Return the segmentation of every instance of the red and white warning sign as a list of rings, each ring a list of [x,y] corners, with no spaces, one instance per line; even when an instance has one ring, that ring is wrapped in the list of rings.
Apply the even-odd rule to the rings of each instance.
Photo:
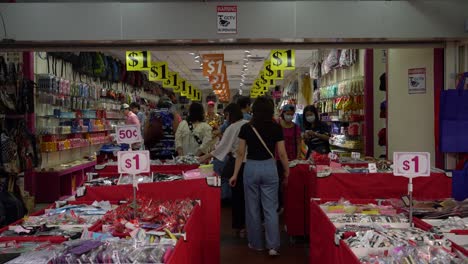
[[[217,33],[224,34],[236,34],[237,32],[237,6],[217,6]]]

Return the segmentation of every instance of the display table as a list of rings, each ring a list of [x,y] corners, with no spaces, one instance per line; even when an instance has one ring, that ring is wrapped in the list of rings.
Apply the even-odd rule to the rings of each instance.
[[[309,202],[310,208],[310,258],[309,263],[332,264],[338,264],[342,263],[347,264],[358,264],[360,261],[349,246],[342,240],[336,241],[335,235],[336,231],[335,225],[331,222],[329,218],[316,201],[313,200]],[[351,204],[362,204],[377,203],[377,200],[365,199],[350,199]],[[466,250],[454,243],[452,246],[452,250],[456,250],[467,256]],[[419,228],[418,223],[415,222],[415,226]]]
[[[189,198],[201,201],[201,211],[200,209],[201,220],[200,224],[193,225],[193,229],[199,229],[190,231],[195,235],[200,234],[201,244],[195,243],[191,243],[194,245],[177,245],[186,249],[180,250],[183,252],[189,249],[191,253],[186,256],[191,260],[188,262],[183,262],[185,258],[180,256],[182,262],[172,262],[170,263],[201,263],[212,264],[220,262],[220,188],[208,186],[205,179],[198,179],[194,180],[189,180],[170,182],[150,183],[138,184],[138,194],[161,200],[171,200]],[[108,200],[113,201],[124,200],[132,197],[133,193],[132,185],[119,185],[115,186],[87,187],[84,196],[77,199],[86,201],[93,200]],[[196,256],[201,256],[201,262],[195,261]],[[189,234],[186,241],[190,241],[190,236]]]
[[[399,177],[395,176],[391,173],[332,173],[329,177],[317,178],[315,171],[307,174],[309,177],[308,181],[309,187],[309,197],[325,198],[330,199],[338,199],[342,197],[353,199],[399,198],[407,193],[409,180],[404,177]],[[430,177],[419,177],[413,179],[413,189],[414,187],[413,197],[416,199],[430,200],[435,199],[442,199],[452,197],[452,179],[443,173],[431,173]]]
[[[53,171],[37,171],[32,177],[33,181],[32,186],[34,186],[33,192],[37,203],[50,203],[60,199],[61,197],[73,195],[77,188],[83,184],[86,178],[86,173],[92,171],[94,166],[96,165],[96,161],[82,161],[71,167],[70,168],[66,167],[61,170],[57,169]]]
[[[329,176],[322,178],[317,177],[316,170],[307,165],[301,164],[290,169],[290,174],[285,191],[285,224],[288,235],[293,236],[303,236],[309,234],[308,225],[310,216],[308,203],[310,198],[338,199],[345,197],[348,199],[376,199],[399,198],[407,194],[408,179],[403,177],[397,177],[390,173],[333,173]],[[413,194],[415,199],[443,199],[452,196],[452,179],[441,173],[431,173],[430,177],[420,177],[413,179],[414,192]]]

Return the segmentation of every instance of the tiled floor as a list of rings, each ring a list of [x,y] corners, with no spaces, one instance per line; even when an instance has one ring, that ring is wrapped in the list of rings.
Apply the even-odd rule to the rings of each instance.
[[[221,213],[221,264],[229,264],[233,263],[240,264],[258,264],[269,263],[267,264],[292,263],[308,263],[308,244],[302,243],[297,243],[293,244],[289,243],[289,239],[284,231],[282,234],[281,248],[280,250],[281,256],[277,257],[272,257],[268,256],[267,252],[257,252],[250,250],[247,246],[247,240],[234,237],[231,228],[231,208],[222,208]]]

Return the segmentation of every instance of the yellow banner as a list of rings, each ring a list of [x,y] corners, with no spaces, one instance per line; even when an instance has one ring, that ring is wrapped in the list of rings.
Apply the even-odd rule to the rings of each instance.
[[[169,71],[167,80],[163,81],[163,87],[165,88],[169,88],[176,89],[178,85],[178,81],[179,77],[177,73]]]
[[[272,50],[270,54],[271,65],[271,69],[274,70],[294,70],[295,68],[295,54],[294,50]]]
[[[191,85],[187,82],[189,81],[184,80],[181,82],[182,86],[181,84],[181,89],[180,94],[183,96],[187,96],[188,92],[188,86]]]
[[[127,51],[126,54],[126,70],[129,71],[135,71],[146,70],[150,68],[151,64],[151,53],[148,51]]]
[[[185,80],[183,78],[179,77],[178,79],[178,83],[176,88],[174,88],[174,92],[179,93],[181,93],[182,88],[183,84],[183,81],[185,84]]]
[[[148,79],[151,81],[163,81],[168,79],[168,74],[169,72],[167,62],[152,62],[149,70],[149,74]]]

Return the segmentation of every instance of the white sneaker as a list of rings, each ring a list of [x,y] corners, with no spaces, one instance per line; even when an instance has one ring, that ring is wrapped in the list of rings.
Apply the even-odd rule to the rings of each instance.
[[[279,256],[280,254],[277,250],[273,249],[270,249],[268,253],[270,256]]]

